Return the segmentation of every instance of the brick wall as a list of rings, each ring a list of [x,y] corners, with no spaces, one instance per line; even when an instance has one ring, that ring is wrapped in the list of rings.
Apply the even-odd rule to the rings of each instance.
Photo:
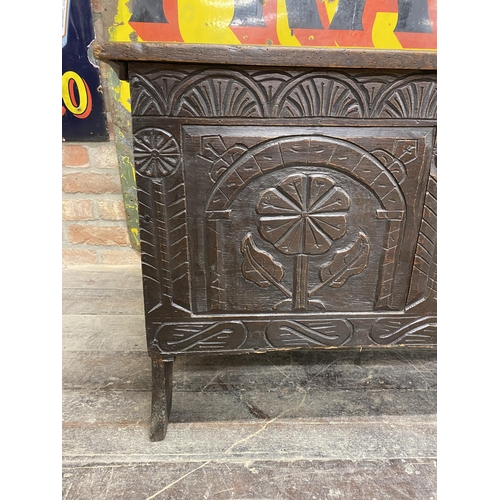
[[[115,144],[112,140],[104,143],[76,143],[64,142],[62,146],[62,167],[63,171],[62,184],[63,255],[62,260],[64,266],[88,264],[106,264],[110,265],[139,264],[140,260],[139,253],[130,246]]]
[[[64,267],[75,265],[93,264],[114,265],[133,264],[140,265],[140,254],[130,244],[124,205],[124,197],[121,183],[116,146],[113,131],[115,119],[120,120],[112,112],[113,108],[109,100],[108,73],[108,66],[101,63],[101,81],[110,134],[110,142],[62,142],[62,227],[63,231],[62,262]],[[97,41],[106,41],[102,20],[102,0],[91,0],[94,29]]]

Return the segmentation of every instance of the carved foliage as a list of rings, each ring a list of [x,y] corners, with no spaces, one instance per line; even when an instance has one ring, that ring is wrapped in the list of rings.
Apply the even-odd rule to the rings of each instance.
[[[259,219],[259,227],[262,237],[273,244],[283,254],[295,256],[293,283],[292,292],[281,283],[284,273],[283,266],[268,253],[256,247],[250,232],[244,237],[241,248],[244,259],[241,269],[244,277],[261,287],[275,285],[287,298],[274,306],[276,308],[286,304],[291,304],[293,310],[307,310],[309,305],[325,309],[324,302],[309,299],[324,286],[339,288],[352,276],[360,273],[368,266],[370,247],[366,234],[360,232],[356,241],[346,248],[336,252],[320,267],[319,276],[321,283],[309,290],[307,276],[310,257],[324,254],[330,249],[333,242],[345,235],[347,228],[346,212],[350,207],[350,197],[332,178],[322,174],[292,174],[281,180],[276,187],[267,189],[261,194],[256,209],[258,214],[265,215]]]
[[[309,258],[327,253],[335,240],[345,236],[347,229],[347,216],[351,202],[350,196],[329,175],[297,173],[284,177],[275,186],[264,190],[260,195],[256,208],[260,235],[282,253],[295,257],[293,284],[294,289],[290,290],[271,274],[267,278],[265,265],[259,270],[259,261],[282,267],[280,263],[265,252],[258,249],[247,234],[242,244],[242,251],[245,258],[242,268],[244,277],[262,287],[264,283],[277,287],[287,298],[273,307],[280,307],[289,304],[293,310],[307,310],[309,305],[325,309],[323,302],[311,298],[325,286],[340,287],[351,277],[363,271],[368,264],[371,246],[364,231],[359,231],[357,240],[330,257],[328,262],[324,262],[320,275],[321,283],[307,287]],[[214,214],[228,212],[232,202],[251,179],[290,165],[319,166],[346,173],[371,190],[383,208],[377,211],[377,217],[386,221],[386,230],[375,309],[400,309],[402,304],[392,304],[392,293],[405,216],[405,200],[395,176],[402,180],[406,174],[405,165],[391,153],[378,149],[375,156],[356,145],[343,140],[320,136],[290,136],[262,142],[246,150],[219,176],[208,197],[205,208],[208,219]],[[219,294],[220,283],[216,275],[218,267],[215,263],[208,295]],[[395,142],[393,153],[405,156],[405,151]],[[218,242],[213,242],[211,248],[219,248]],[[211,308],[219,308],[220,304],[214,304]],[[226,154],[220,150],[219,156]]]
[[[328,286],[334,288],[339,288],[346,282],[349,277],[361,273],[368,264],[370,251],[370,245],[367,236],[362,232],[360,232],[356,241],[351,245],[345,249],[335,253],[331,261],[326,263],[320,267],[320,278],[324,286]],[[318,288],[310,292],[311,295],[316,292]]]
[[[257,248],[252,238],[251,233],[248,233],[242,241],[241,249],[244,259],[241,267],[243,276],[248,280],[261,287],[268,287],[273,284],[282,290],[279,284],[284,275],[284,270],[282,265],[278,262],[268,253]],[[290,296],[288,290],[286,295]]]

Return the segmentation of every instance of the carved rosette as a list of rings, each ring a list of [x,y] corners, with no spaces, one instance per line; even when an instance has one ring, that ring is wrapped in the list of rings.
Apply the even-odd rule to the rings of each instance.
[[[290,255],[319,255],[328,251],[333,242],[344,235],[347,228],[346,213],[350,205],[350,199],[343,189],[336,186],[333,180],[326,176],[318,174],[305,175],[301,174],[294,174],[283,179],[276,187],[264,191],[257,206],[257,213],[264,216],[260,218],[260,231],[263,237],[274,245],[280,252]]]
[[[138,172],[149,177],[159,178],[167,176],[173,173],[179,165],[181,160],[180,148],[175,138],[167,131],[157,128],[149,127],[138,131],[134,136],[134,147],[135,167]]]
[[[338,289],[353,275],[361,273],[367,267],[370,250],[370,245],[365,234],[360,232],[356,241],[349,246],[334,253],[329,260],[320,267],[319,276],[321,283],[309,290],[308,283],[308,274],[309,258],[324,254],[330,249],[334,241],[343,237],[347,230],[347,215],[351,201],[348,195],[331,177],[321,174],[293,174],[284,178],[273,188],[265,190],[261,195],[255,211],[260,215],[259,228],[261,236],[283,254],[294,256],[293,290],[288,289],[281,281],[285,274],[283,266],[268,253],[256,246],[249,232],[242,241],[241,251],[244,257],[242,272],[245,278],[261,287],[267,287],[273,285],[281,291],[286,298],[273,307],[277,308],[289,303],[294,311],[306,311],[312,306],[324,310],[326,305],[321,301],[312,298],[318,291],[327,286]]]

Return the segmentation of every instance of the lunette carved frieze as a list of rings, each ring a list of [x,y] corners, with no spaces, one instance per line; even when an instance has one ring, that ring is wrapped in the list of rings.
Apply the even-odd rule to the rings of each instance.
[[[282,118],[330,117],[361,118],[381,118],[402,119],[406,118],[435,119],[437,111],[437,85],[435,75],[423,73],[409,74],[366,75],[332,70],[283,70],[199,67],[188,70],[164,66],[160,69],[146,70],[146,77],[131,66],[132,111],[134,116],[213,117]]]

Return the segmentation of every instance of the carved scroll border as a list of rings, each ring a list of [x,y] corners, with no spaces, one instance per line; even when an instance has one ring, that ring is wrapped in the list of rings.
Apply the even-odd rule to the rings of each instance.
[[[347,315],[341,318],[277,318],[267,321],[244,319],[222,318],[218,321],[202,320],[187,322],[163,322],[155,323],[153,337],[150,346],[151,350],[160,355],[192,352],[199,353],[224,352],[238,350],[262,350],[312,348],[392,346],[432,347],[437,345],[437,316],[412,316],[402,315],[363,317]],[[366,324],[362,327],[355,326],[360,319]]]

